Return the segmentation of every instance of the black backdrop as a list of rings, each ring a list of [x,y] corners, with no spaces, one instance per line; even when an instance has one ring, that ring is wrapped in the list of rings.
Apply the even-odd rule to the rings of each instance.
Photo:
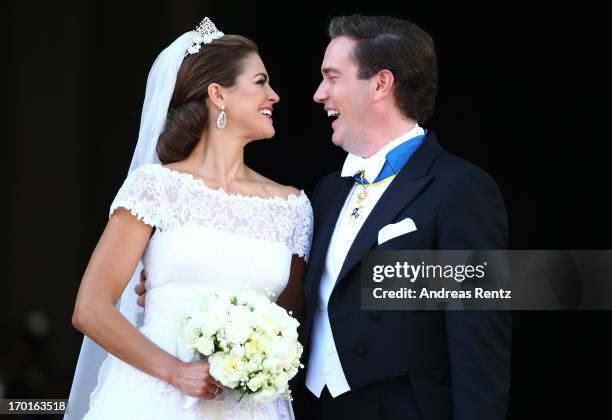
[[[298,2],[158,1],[142,2],[18,2],[4,6],[5,57],[4,149],[6,205],[2,206],[8,247],[4,254],[8,275],[0,284],[3,335],[0,339],[0,392],[7,397],[67,397],[81,336],[69,324],[75,293],[88,258],[106,222],[108,206],[126,174],[136,140],[147,72],[159,51],[208,14],[223,32],[247,35],[257,43],[281,102],[275,109],[276,137],[247,146],[247,163],[270,178],[311,192],[320,177],[340,167],[345,153],[331,145],[330,120],[311,98],[320,80],[319,68],[327,40],[324,27],[331,16],[342,13],[387,14],[411,19],[433,35],[439,55],[440,82],[436,114],[425,126],[435,130],[444,148],[484,168],[497,180],[507,203],[512,249],[612,249],[609,195],[608,114],[606,73],[603,67],[609,36],[602,12],[582,3],[537,8],[534,3],[498,2],[447,5],[441,2],[332,2]],[[610,334],[611,312],[514,312],[512,389],[509,419],[550,418],[564,414],[597,419],[608,411],[606,381],[612,372]]]

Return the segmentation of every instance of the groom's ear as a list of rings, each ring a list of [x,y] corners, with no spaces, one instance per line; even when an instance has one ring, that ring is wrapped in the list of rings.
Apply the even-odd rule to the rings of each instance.
[[[387,69],[380,70],[373,78],[375,91],[374,92],[374,100],[381,100],[385,98],[392,93],[394,83],[395,79],[393,73]]]
[[[208,87],[208,97],[217,108],[220,108],[224,103],[223,93],[223,89],[222,86],[216,83],[211,83]]]

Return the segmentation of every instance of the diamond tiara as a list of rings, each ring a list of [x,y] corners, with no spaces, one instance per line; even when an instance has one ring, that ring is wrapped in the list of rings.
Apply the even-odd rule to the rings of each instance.
[[[199,24],[195,29],[193,37],[191,41],[191,46],[187,50],[185,56],[199,52],[202,44],[207,44],[225,35],[224,33],[218,30],[212,21],[206,16]]]

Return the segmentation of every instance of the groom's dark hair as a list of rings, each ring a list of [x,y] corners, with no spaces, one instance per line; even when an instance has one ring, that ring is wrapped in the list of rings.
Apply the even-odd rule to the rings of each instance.
[[[389,70],[394,76],[395,80],[394,95],[398,106],[403,114],[421,123],[425,121],[433,114],[438,81],[437,62],[433,40],[425,31],[409,21],[393,17],[379,16],[354,15],[339,16],[332,19],[328,28],[328,36],[332,39],[342,36],[347,36],[357,41],[353,53],[353,59],[359,66],[359,79],[369,79],[383,69]]]

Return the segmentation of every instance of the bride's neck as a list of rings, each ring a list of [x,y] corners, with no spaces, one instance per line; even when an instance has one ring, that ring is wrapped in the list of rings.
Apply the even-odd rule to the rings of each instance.
[[[245,143],[227,133],[217,133],[210,135],[203,135],[200,141],[188,159],[190,164],[195,172],[201,177],[214,183],[218,187],[227,188],[235,181],[243,180],[246,176],[246,167],[244,163],[244,147]]]

